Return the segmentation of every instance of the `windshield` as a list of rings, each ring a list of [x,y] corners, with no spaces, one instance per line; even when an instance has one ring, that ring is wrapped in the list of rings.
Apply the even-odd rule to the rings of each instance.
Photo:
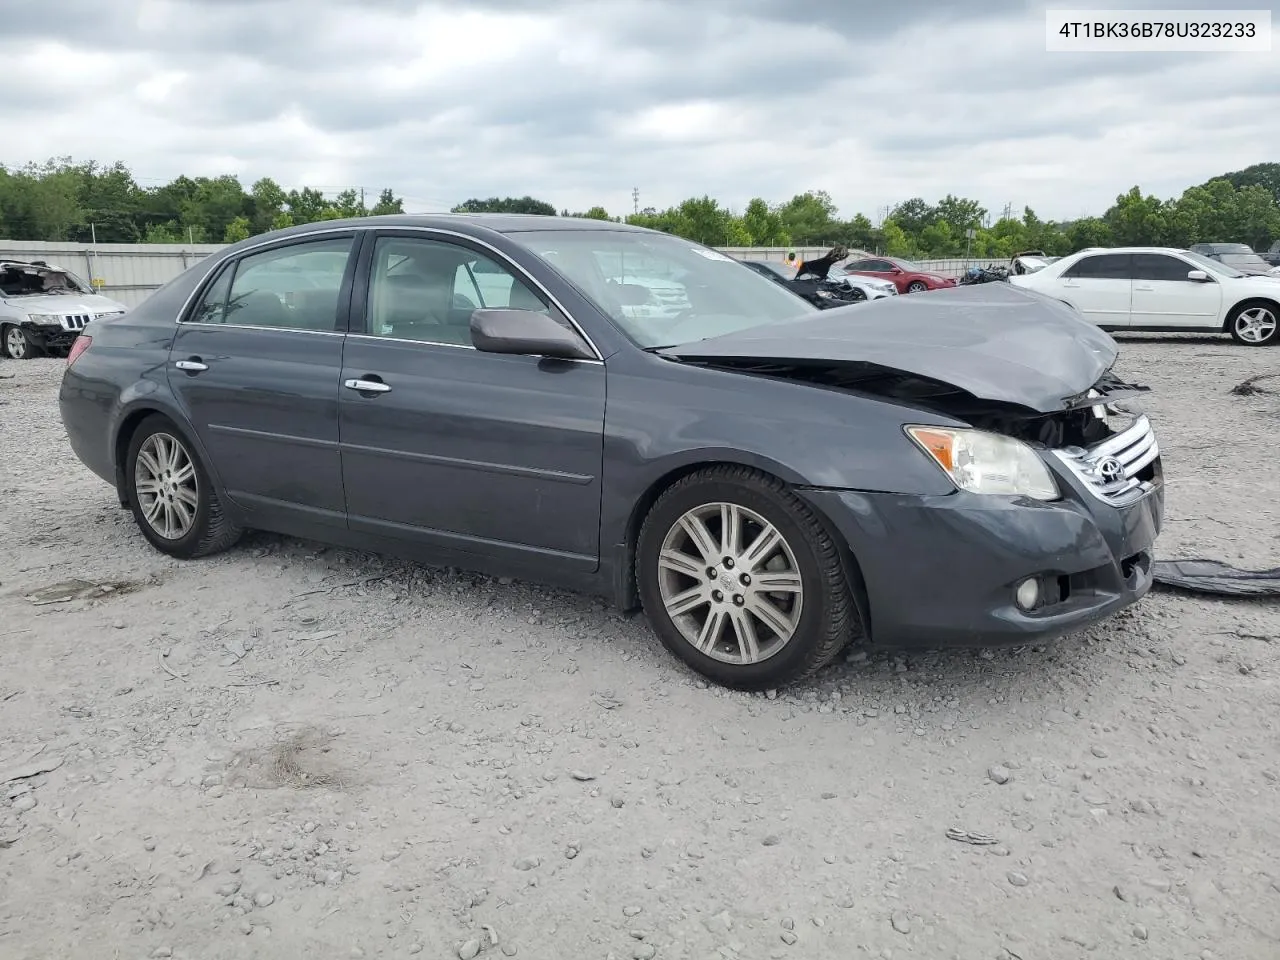
[[[645,348],[683,344],[779,322],[808,319],[817,308],[730,257],[692,242],[664,234],[603,230],[511,232],[512,238],[547,261],[605,313],[638,345]]]
[[[1181,255],[1193,260],[1203,269],[1214,274],[1230,277],[1243,277],[1243,273],[1220,261],[1212,259],[1191,251],[1180,251]]]
[[[77,295],[94,293],[90,287],[71,272],[57,268],[21,262],[0,262],[0,295],[7,297],[42,296],[65,294]]]

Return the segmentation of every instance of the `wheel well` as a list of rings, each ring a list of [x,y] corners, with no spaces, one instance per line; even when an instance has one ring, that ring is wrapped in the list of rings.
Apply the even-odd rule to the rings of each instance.
[[[1227,313],[1224,320],[1222,329],[1223,333],[1229,333],[1231,324],[1239,312],[1250,306],[1265,306],[1280,313],[1280,303],[1263,297],[1253,297],[1241,301],[1233,306]]]
[[[638,499],[627,522],[616,591],[618,606],[625,611],[637,609],[640,603],[635,568],[639,534],[645,518],[655,502],[667,489],[689,474],[711,467],[736,465],[729,461],[702,461],[680,466],[658,478]],[[847,578],[854,595],[865,636],[871,637],[871,625],[869,599],[860,565],[851,549],[823,511],[805,501],[838,547]],[[767,476],[777,476],[757,467],[744,465]]]
[[[113,449],[113,455],[117,493],[120,504],[125,507],[130,506],[127,495],[124,470],[129,444],[134,434],[142,422],[152,415],[163,415],[162,411],[148,408],[131,411],[122,422],[115,438]]]

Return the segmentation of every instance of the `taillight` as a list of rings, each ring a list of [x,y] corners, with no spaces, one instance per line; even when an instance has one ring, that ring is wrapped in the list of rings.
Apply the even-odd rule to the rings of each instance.
[[[92,337],[80,334],[73,343],[69,351],[66,364],[68,368],[89,348],[92,343]]]

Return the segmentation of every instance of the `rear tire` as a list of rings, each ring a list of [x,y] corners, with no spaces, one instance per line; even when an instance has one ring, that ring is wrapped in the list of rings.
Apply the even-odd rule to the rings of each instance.
[[[130,439],[124,469],[127,497],[136,522],[145,538],[159,551],[180,559],[191,559],[224,551],[241,539],[242,531],[225,513],[220,496],[191,442],[173,422],[163,415],[155,414],[142,421]]]
[[[810,679],[852,639],[860,622],[837,544],[812,510],[775,478],[742,466],[718,466],[701,469],[677,481],[658,498],[644,520],[637,547],[637,583],[643,608],[664,646],[696,671],[725,687],[748,690],[774,688]]]
[[[1280,342],[1280,306],[1266,301],[1246,301],[1233,309],[1227,321],[1227,330],[1236,342],[1246,346],[1264,346]]]

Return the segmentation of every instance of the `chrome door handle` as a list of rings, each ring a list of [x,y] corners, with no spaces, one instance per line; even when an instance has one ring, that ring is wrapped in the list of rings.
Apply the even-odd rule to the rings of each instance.
[[[1135,286],[1133,289],[1143,291],[1153,291],[1155,287],[1144,285],[1140,286]]]
[[[344,386],[349,389],[359,392],[380,393],[391,392],[391,387],[383,382],[360,379],[348,379],[344,381]]]
[[[197,372],[208,370],[208,365],[197,360],[179,360],[174,364],[178,369],[186,371]]]

